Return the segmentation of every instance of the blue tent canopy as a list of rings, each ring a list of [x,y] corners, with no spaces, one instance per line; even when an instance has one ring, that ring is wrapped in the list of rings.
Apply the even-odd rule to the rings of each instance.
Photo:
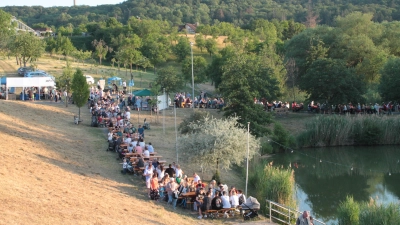
[[[1,85],[5,85],[6,83],[6,77],[1,77]]]
[[[117,77],[113,76],[115,77],[108,78],[108,84],[112,84],[110,83],[117,81],[121,82],[122,79],[118,77]]]

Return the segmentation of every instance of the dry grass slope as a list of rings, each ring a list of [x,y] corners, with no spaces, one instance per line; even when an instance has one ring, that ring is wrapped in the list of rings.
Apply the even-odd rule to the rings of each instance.
[[[143,190],[144,184],[142,180],[119,174],[120,165],[116,162],[113,154],[104,151],[105,141],[103,131],[86,126],[88,125],[77,126],[72,123],[72,116],[76,109],[75,105],[66,109],[57,104],[38,104],[18,102],[0,101],[0,131],[1,146],[0,158],[2,165],[0,169],[0,224],[124,224],[132,222],[139,224],[199,224],[193,215],[180,215],[176,212],[172,212],[162,204],[157,204],[145,198]],[[83,119],[89,121],[87,112]]]

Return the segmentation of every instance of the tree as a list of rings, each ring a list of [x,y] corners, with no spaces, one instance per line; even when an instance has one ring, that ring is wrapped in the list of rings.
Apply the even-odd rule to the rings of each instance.
[[[101,65],[101,62],[103,58],[104,60],[108,52],[112,52],[112,48],[108,47],[106,43],[106,42],[101,39],[98,41],[95,39],[96,40],[92,41],[92,44],[95,49],[95,53],[94,51],[95,56],[99,58],[99,65]]]
[[[66,57],[72,54],[76,49],[69,38],[59,35],[56,40],[56,44],[57,48],[56,51],[62,54]]]
[[[172,92],[177,91],[181,90],[180,89],[183,85],[183,81],[181,77],[177,75],[177,74],[173,67],[169,66],[169,67],[161,69],[158,71],[156,79],[155,78],[156,85],[159,85],[161,89],[165,88],[167,95]]]
[[[26,67],[26,63],[32,59],[36,59],[40,57],[44,51],[45,47],[45,43],[40,39],[32,34],[28,32],[23,32],[23,33],[13,36],[12,40],[10,44],[11,53],[15,55],[19,60],[21,65],[22,62],[25,68]]]
[[[343,60],[329,59],[318,59],[312,63],[306,74],[300,79],[299,85],[301,89],[307,92],[309,100],[324,102],[331,104],[346,104],[350,102],[354,103],[361,102],[362,96],[365,92],[366,86],[362,79],[355,72],[353,68],[347,68],[346,64]]]
[[[201,33],[199,35],[198,33],[195,37],[195,41],[196,45],[201,51],[201,53],[204,47],[205,49],[205,43],[206,43],[204,38]]]
[[[215,39],[211,38],[210,38],[205,41],[205,47],[207,51],[210,55],[210,57],[213,53],[214,54],[218,51],[217,47],[217,43]]]
[[[195,121],[192,123],[188,124],[190,132],[182,136],[178,140],[178,152],[184,153],[180,155],[185,161],[199,165],[203,168],[209,168],[214,166],[218,163],[222,169],[230,169],[234,165],[239,165],[246,160],[247,154],[247,141],[244,141],[244,137],[247,137],[247,127],[244,127],[238,122],[239,118],[235,117],[231,117],[223,119],[219,119],[207,117],[202,121]],[[249,135],[249,158],[251,158],[258,153],[259,146],[259,140],[252,135]]]
[[[7,13],[0,9],[0,50],[5,50],[9,40],[10,40],[11,34],[12,34],[14,25],[11,22],[11,15]]]
[[[400,102],[400,92],[396,91],[400,84],[400,58],[392,58],[387,61],[387,62],[382,69],[381,74],[380,83],[378,87],[379,92],[382,97],[385,101]]]
[[[189,41],[188,42],[187,38],[181,37],[178,38],[178,43],[173,47],[173,51],[176,57],[178,62],[182,62],[185,58],[191,54],[191,49]]]
[[[236,53],[223,68],[222,82],[219,86],[220,91],[225,100],[228,104],[224,109],[224,116],[229,117],[235,115],[239,117],[238,121],[245,126],[249,121],[252,125],[251,133],[258,137],[266,135],[270,132],[266,125],[272,123],[271,114],[266,114],[262,106],[258,104],[254,104],[254,98],[276,99],[280,94],[279,84],[272,72],[270,68],[263,66],[266,64],[255,55],[249,55]]]
[[[83,75],[83,74],[82,70],[78,68],[74,74],[73,76],[71,88],[73,93],[72,94],[73,99],[75,104],[79,109],[79,122],[80,120],[80,108],[86,104],[88,100],[90,93],[89,86],[86,81],[86,79]]]
[[[165,62],[171,50],[171,45],[167,38],[165,36],[159,35],[150,35],[144,40],[143,41],[143,45],[141,49],[142,54],[147,58],[148,58],[150,62],[154,67],[154,73],[156,68],[160,63],[161,63]]]
[[[67,93],[67,94],[71,92],[72,81],[74,73],[71,67],[69,62],[67,60],[67,65],[63,70],[62,75],[56,78],[56,86],[66,91]],[[68,100],[66,100],[66,108],[68,105]]]
[[[206,74],[205,72],[207,67],[207,63],[205,59],[201,56],[195,56],[193,59],[193,66],[194,82],[197,83],[203,83],[206,79]],[[191,82],[192,78],[192,63],[191,58],[187,58],[183,61],[182,66],[182,71],[183,77],[186,82]]]

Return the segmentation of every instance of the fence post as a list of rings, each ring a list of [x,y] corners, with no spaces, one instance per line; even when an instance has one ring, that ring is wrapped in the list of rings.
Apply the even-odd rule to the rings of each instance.
[[[288,219],[289,217],[288,224],[291,224],[290,220],[291,222],[291,212],[289,207],[289,212]]]
[[[271,201],[269,201],[269,212],[270,220],[270,224],[272,221],[272,212],[271,205]]]

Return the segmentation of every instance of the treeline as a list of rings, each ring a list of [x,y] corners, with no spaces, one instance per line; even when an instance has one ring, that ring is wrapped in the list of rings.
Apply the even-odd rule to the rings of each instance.
[[[357,11],[364,13],[370,13],[374,14],[373,21],[378,22],[387,21],[400,20],[400,0],[389,0],[385,1],[379,0],[313,0],[290,0],[292,1],[278,0],[274,1],[268,0],[241,0],[239,1],[223,0],[129,0],[122,3],[114,5],[102,5],[94,7],[85,6],[63,7],[52,7],[46,8],[39,6],[28,7],[26,6],[9,6],[1,8],[5,11],[22,20],[31,26],[43,24],[56,27],[73,25],[75,27],[92,22],[103,22],[112,17],[125,24],[132,16],[144,19],[154,19],[167,21],[174,26],[185,23],[196,23],[213,25],[222,22],[228,22],[243,27],[248,25],[253,20],[260,19],[273,20],[271,19],[286,20],[293,20],[297,22],[306,22],[308,16],[310,16],[310,9],[312,9],[312,15],[317,16],[319,24],[333,25],[337,16],[345,16],[352,12]]]

